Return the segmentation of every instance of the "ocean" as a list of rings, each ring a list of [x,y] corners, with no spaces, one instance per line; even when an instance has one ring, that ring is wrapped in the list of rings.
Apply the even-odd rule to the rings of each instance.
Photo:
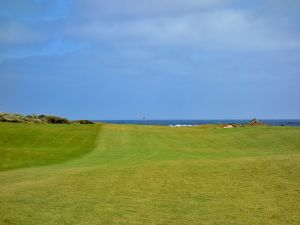
[[[172,126],[193,126],[207,124],[244,124],[250,121],[251,120],[97,120],[94,122],[101,122],[117,124],[127,124],[148,125],[153,125]],[[258,120],[272,126],[300,126],[300,119],[261,119],[263,120]]]

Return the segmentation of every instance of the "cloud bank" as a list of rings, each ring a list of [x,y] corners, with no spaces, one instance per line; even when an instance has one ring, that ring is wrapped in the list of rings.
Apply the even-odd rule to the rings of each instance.
[[[0,85],[1,95],[0,106],[3,110],[30,113],[49,113],[98,118],[136,118],[140,115],[152,118],[217,118],[235,116],[246,118],[250,116],[265,117],[294,117],[300,113],[299,103],[300,63],[300,0],[255,0],[251,1],[233,0],[102,0],[1,0],[0,5]],[[80,109],[77,102],[81,102]]]
[[[261,51],[294,50],[300,48],[300,31],[296,16],[293,12],[300,7],[297,1],[289,0],[284,4],[280,1],[274,1],[264,0],[259,9],[248,7],[234,6],[239,1],[229,0],[156,0],[151,1],[141,0],[130,0],[126,1],[116,0],[109,1],[99,0],[51,1],[38,1],[30,0],[25,3],[14,0],[10,1],[4,0],[0,4],[4,10],[0,11],[0,45],[4,46],[17,47],[24,44],[40,44],[43,40],[45,45],[52,45],[51,40],[59,38],[72,42],[79,41],[78,45],[106,45],[133,48],[138,44],[142,48],[148,48],[153,46],[191,48],[202,50],[223,51]],[[280,7],[285,13],[278,13]]]
[[[167,17],[163,16],[151,18],[145,18],[137,20],[131,19],[116,21],[104,21],[100,19],[94,19],[80,24],[80,26],[76,26],[67,29],[67,33],[76,38],[98,42],[123,43],[125,42],[133,44],[137,42],[147,45],[162,45],[167,46],[172,45],[192,47],[203,49],[222,50],[275,50],[294,49],[300,47],[299,37],[294,31],[290,29],[288,24],[279,25],[265,18],[256,18],[250,13],[246,11],[218,10],[220,11],[214,11]]]

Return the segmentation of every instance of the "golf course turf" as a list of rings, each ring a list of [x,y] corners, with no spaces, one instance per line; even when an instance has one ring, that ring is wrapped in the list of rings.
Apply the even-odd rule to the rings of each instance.
[[[224,129],[214,125],[191,127],[176,127],[98,124],[92,125],[24,124],[0,123],[0,225],[67,225],[132,224],[221,225],[300,225],[300,127],[244,127]]]

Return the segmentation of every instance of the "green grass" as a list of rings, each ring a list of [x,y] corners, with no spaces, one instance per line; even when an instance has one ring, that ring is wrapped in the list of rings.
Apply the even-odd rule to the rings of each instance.
[[[0,171],[18,168],[52,164],[62,162],[71,158],[77,157],[90,151],[95,148],[95,140],[98,136],[99,126],[62,125],[44,124],[37,125],[35,124],[24,124],[0,123]]]
[[[227,225],[251,225],[255,224],[268,225],[279,225],[300,224],[300,128],[292,127],[253,127],[224,129],[213,126],[178,128],[151,126],[117,125],[40,125],[0,123],[0,161],[1,165],[0,180],[0,224],[7,225],[17,224],[24,225],[67,225],[130,224]]]

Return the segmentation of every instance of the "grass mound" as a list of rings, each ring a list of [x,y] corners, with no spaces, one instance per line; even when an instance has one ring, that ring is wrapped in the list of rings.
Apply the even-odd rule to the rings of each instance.
[[[4,123],[0,123],[0,170],[5,170],[24,167],[32,167],[40,165],[45,165],[57,163],[73,158],[86,153],[94,149],[97,136],[100,126],[61,125],[41,124],[24,124]]]

